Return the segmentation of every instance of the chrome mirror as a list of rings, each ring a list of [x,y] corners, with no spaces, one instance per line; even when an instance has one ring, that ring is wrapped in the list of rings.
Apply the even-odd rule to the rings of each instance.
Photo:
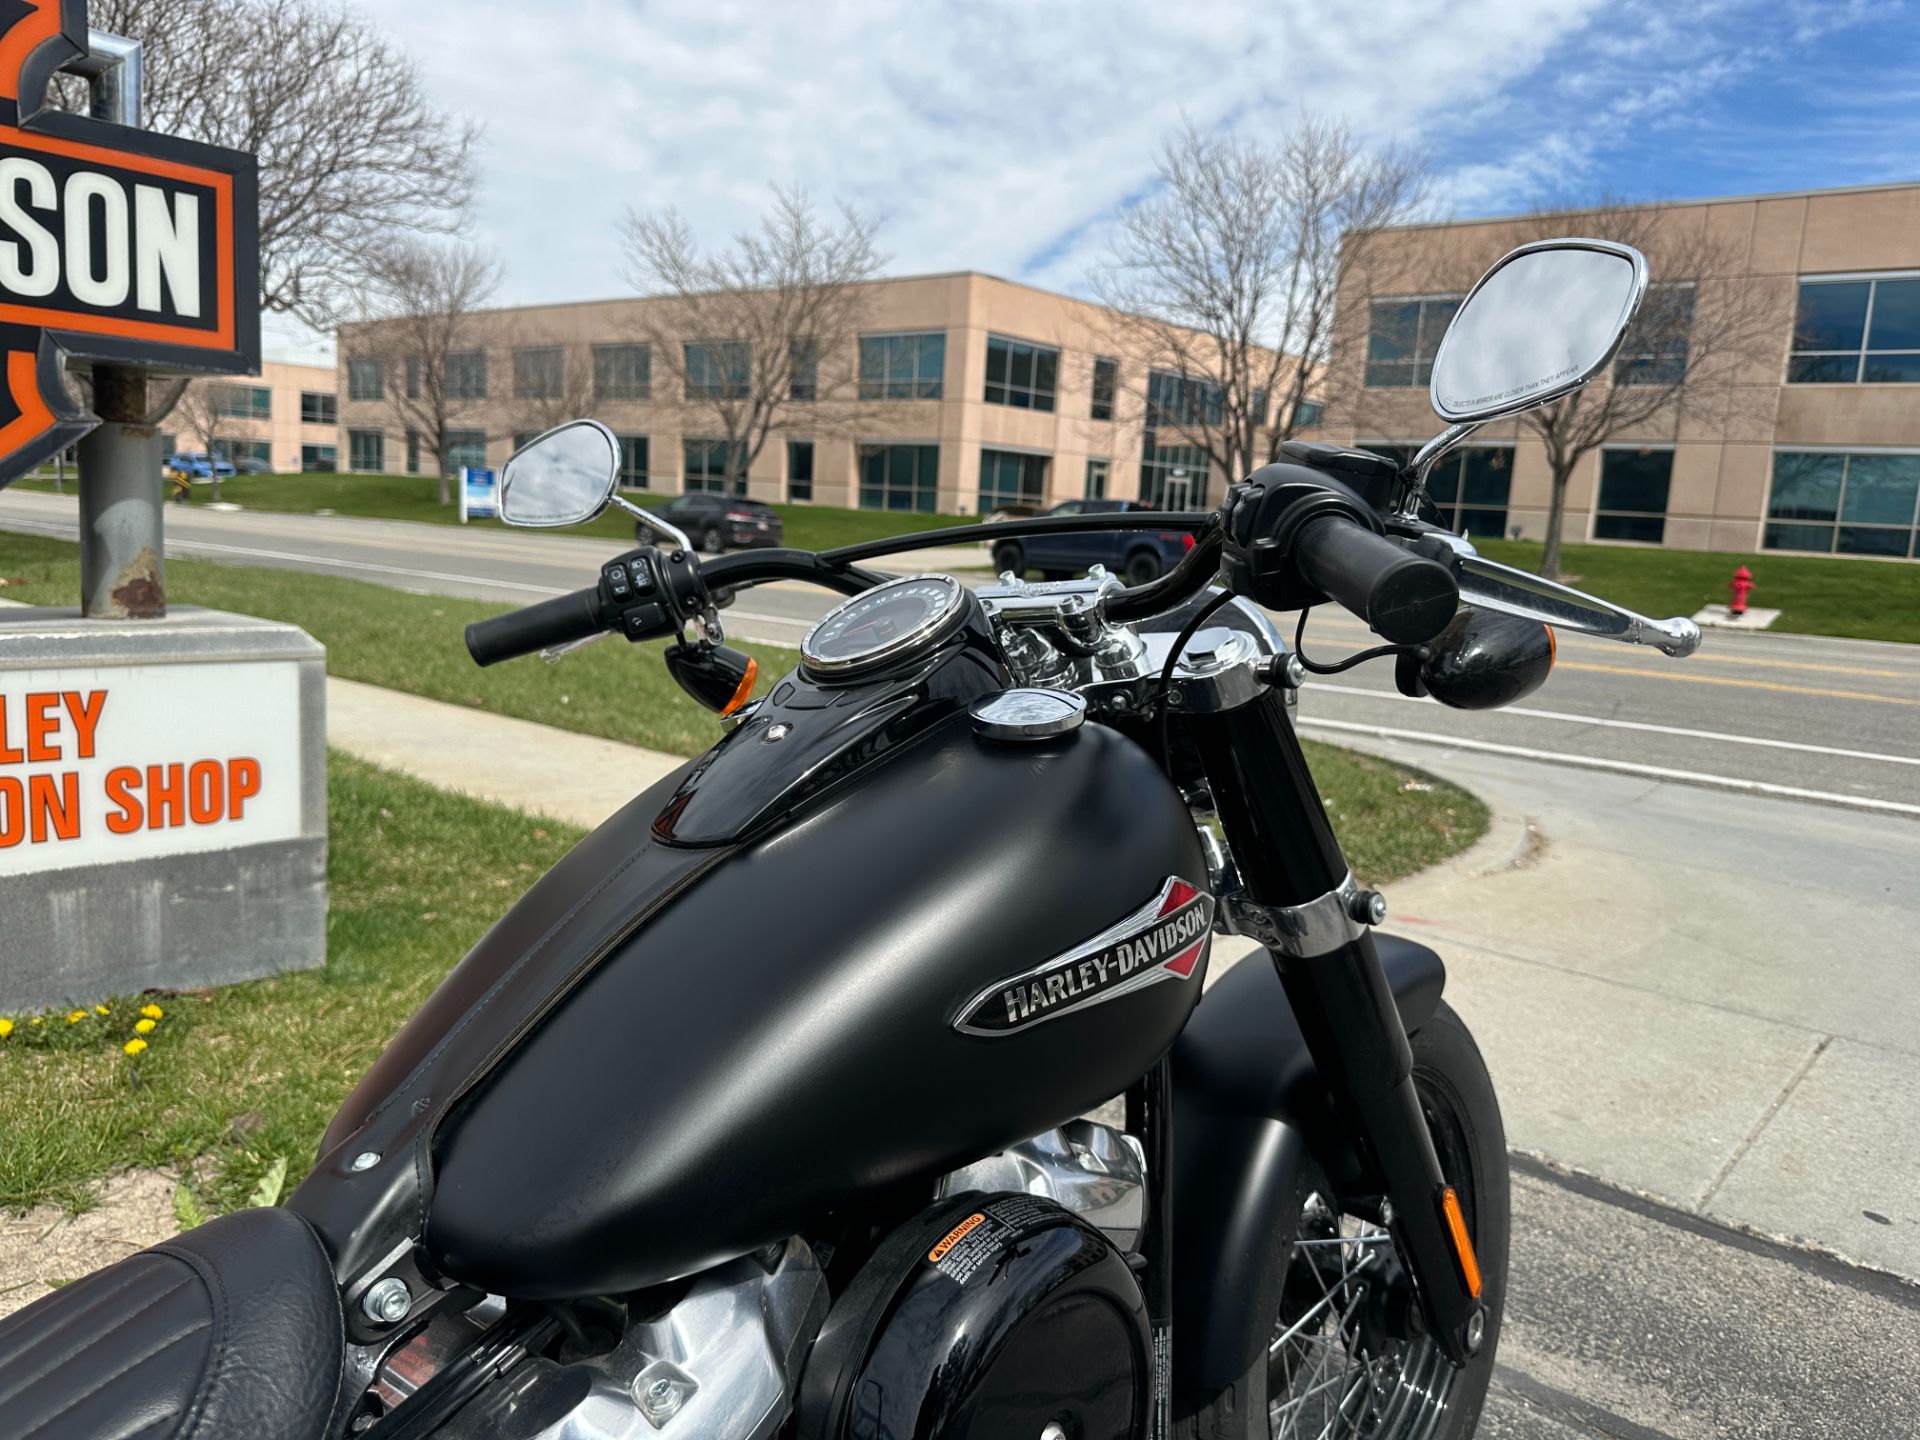
[[[505,464],[501,487],[501,518],[511,525],[544,528],[573,525],[594,518],[606,507],[615,489],[619,472],[619,448],[613,433],[597,421],[581,419],[566,423],[541,435],[516,452]]]
[[[1506,255],[1479,280],[1459,307],[1441,341],[1431,369],[1431,405],[1440,417],[1454,424],[1478,423],[1534,408],[1574,391],[1598,375],[1614,356],[1644,296],[1649,278],[1644,256],[1631,247],[1602,240],[1569,238],[1525,244]]]

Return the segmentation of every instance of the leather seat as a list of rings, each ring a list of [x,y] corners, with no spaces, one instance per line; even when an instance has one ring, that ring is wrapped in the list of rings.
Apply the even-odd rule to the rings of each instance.
[[[330,1431],[342,1384],[343,1321],[332,1269],[317,1236],[301,1217],[285,1209],[253,1209],[230,1214],[72,1283],[0,1321],[0,1433],[23,1440],[93,1440],[317,1440]]]

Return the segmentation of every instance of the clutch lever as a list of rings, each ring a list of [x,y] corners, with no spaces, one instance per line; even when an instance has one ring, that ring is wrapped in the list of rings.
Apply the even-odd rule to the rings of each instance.
[[[1685,616],[1656,620],[1544,577],[1481,557],[1466,538],[1423,526],[1415,547],[1433,552],[1443,546],[1445,552],[1435,557],[1450,560],[1458,577],[1462,599],[1480,608],[1628,644],[1650,645],[1678,659],[1696,651],[1702,639],[1700,627]]]

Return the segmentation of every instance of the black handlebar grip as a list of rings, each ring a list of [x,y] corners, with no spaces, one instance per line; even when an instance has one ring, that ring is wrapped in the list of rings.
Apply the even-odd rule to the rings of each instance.
[[[1398,544],[1341,515],[1331,515],[1309,522],[1294,542],[1295,561],[1302,576],[1317,589],[1365,621],[1378,635],[1395,644],[1421,644],[1436,637],[1454,617],[1459,605],[1459,585],[1450,569],[1436,560],[1410,553]]]
[[[568,642],[590,638],[605,628],[601,615],[598,592],[594,589],[584,589],[467,625],[465,632],[466,645],[473,660],[482,667]]]

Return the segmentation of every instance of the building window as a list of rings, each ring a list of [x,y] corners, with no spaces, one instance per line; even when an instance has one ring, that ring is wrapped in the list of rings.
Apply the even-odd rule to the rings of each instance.
[[[1920,503],[1920,453],[1845,453],[1776,451],[1764,540],[1764,548],[1862,555],[1915,556],[1917,507]]]
[[[256,462],[265,467],[271,468],[271,445],[269,441],[235,438],[215,438],[214,450],[221,457],[233,463],[244,461]]]
[[[1296,404],[1293,428],[1297,431],[1319,427],[1324,421],[1324,406],[1322,402],[1303,399]]]
[[[332,472],[337,470],[337,454],[336,447],[332,445],[303,444],[301,448],[301,471],[306,472]]]
[[[1462,296],[1397,299],[1376,301],[1370,306],[1370,329],[1365,376],[1366,386],[1382,388],[1425,386],[1429,383],[1433,358]]]
[[[1115,401],[1117,389],[1117,360],[1105,357],[1099,357],[1094,360],[1092,375],[1090,418],[1099,421],[1109,421],[1113,419]]]
[[[304,424],[333,425],[338,424],[337,396],[332,393],[302,391],[301,396],[300,421]]]
[[[479,469],[486,467],[485,432],[477,429],[458,429],[447,431],[447,453],[442,458],[445,472],[456,474],[462,467]]]
[[[1174,510],[1206,508],[1210,465],[1205,447],[1189,445],[1158,445],[1152,432],[1147,432],[1143,446],[1140,498],[1153,508]]]
[[[650,489],[650,451],[649,438],[644,435],[623,434],[616,437],[619,448],[619,489]]]
[[[1223,420],[1223,400],[1220,388],[1211,381],[1154,369],[1149,376],[1148,388],[1147,429],[1218,426]]]
[[[1051,412],[1054,408],[1059,354],[1057,349],[990,334],[987,346],[984,401],[1020,408]]]
[[[406,434],[406,471],[410,474],[416,474],[420,472],[421,440],[418,432],[410,429]]]
[[[789,399],[805,403],[818,399],[818,372],[819,350],[818,342],[811,339],[794,339],[790,343]]]
[[[1468,446],[1442,458],[1430,473],[1423,517],[1455,532],[1494,538],[1502,537],[1506,524],[1513,459],[1513,446]],[[1395,460],[1404,469],[1417,447],[1366,441],[1360,448]]]
[[[1044,504],[1049,456],[982,448],[978,509],[981,515],[1013,505],[1033,512]]]
[[[746,398],[749,392],[750,376],[750,347],[745,341],[687,343],[684,347],[686,399],[734,400]]]
[[[932,444],[865,444],[859,448],[859,508],[932,513],[937,509],[939,446]]]
[[[788,440],[787,445],[787,497],[790,502],[809,502],[813,500],[814,460],[814,443],[810,440]]]
[[[1799,287],[1793,343],[1787,374],[1788,383],[1920,383],[1920,276],[1842,280],[1802,281]]]
[[[1695,289],[1690,283],[1651,287],[1615,359],[1614,383],[1622,385],[1647,384],[1676,386],[1685,380],[1694,307]]]
[[[348,390],[350,401],[376,401],[384,398],[384,365],[379,359],[358,358],[348,360]]]
[[[1594,538],[1655,543],[1662,543],[1674,452],[1670,449],[1619,449],[1602,450],[1599,491],[1593,530]]]
[[[1110,465],[1110,461],[1103,458],[1090,458],[1086,463],[1084,497],[1090,499],[1102,499],[1106,497]]]
[[[650,348],[645,344],[593,345],[594,393],[597,399],[650,399],[651,363]]]
[[[684,473],[683,490],[689,492],[728,493],[727,476],[729,445],[725,439],[691,439],[683,442]],[[735,476],[731,494],[742,496],[747,495],[747,476]]]
[[[210,387],[210,397],[215,415],[228,418],[271,419],[271,391],[268,387],[227,384],[217,384]]]
[[[941,398],[943,385],[945,332],[860,337],[860,370],[859,393],[862,399]]]
[[[419,399],[421,390],[421,358],[417,355],[408,355],[405,362],[405,394],[408,399]]]
[[[487,391],[487,358],[484,351],[449,352],[445,360],[445,391],[448,399],[472,399],[485,398]]]
[[[514,393],[517,398],[546,399],[560,398],[564,389],[564,349],[558,346],[517,348],[513,354]]]
[[[384,435],[381,431],[350,430],[348,434],[349,442],[349,462],[351,470],[378,472],[384,468]]]

